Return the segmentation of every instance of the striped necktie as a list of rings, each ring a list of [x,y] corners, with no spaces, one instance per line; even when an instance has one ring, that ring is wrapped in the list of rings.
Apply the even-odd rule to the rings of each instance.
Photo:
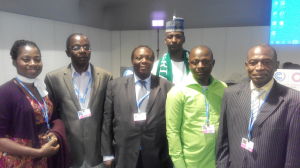
[[[264,90],[260,89],[255,89],[254,91],[253,89],[253,94],[251,96],[251,109],[252,115],[251,122],[252,120],[251,125],[252,125],[256,119],[259,112],[260,108],[262,104],[261,105],[262,101],[261,103],[262,100],[260,98],[265,92]]]

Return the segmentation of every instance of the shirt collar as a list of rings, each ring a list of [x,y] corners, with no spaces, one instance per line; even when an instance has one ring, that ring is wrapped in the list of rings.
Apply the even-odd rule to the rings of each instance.
[[[151,75],[150,73],[149,77],[143,80],[144,81],[148,84],[146,85],[150,84],[151,80]],[[140,80],[141,80],[134,72],[134,80],[135,84]]]
[[[76,76],[80,76],[80,75],[75,69],[73,65],[71,63],[71,71],[72,77]],[[84,74],[91,75],[91,66],[90,63],[86,71],[81,74]]]
[[[252,79],[250,82],[250,87],[251,91],[256,90],[263,90],[267,92],[269,92],[271,89],[274,83],[274,79],[272,78],[268,83],[263,86],[259,88],[258,88],[254,85]]]
[[[194,75],[190,72],[187,77],[186,79],[185,77],[185,82],[184,82],[186,86],[191,85],[200,85],[202,88],[202,85],[197,82],[193,76]],[[214,78],[211,76],[210,77],[210,81],[211,81],[209,85],[206,87],[208,87],[214,84],[215,82]]]

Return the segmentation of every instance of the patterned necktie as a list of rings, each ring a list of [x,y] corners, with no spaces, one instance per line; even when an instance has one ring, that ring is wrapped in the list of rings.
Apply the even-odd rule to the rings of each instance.
[[[259,112],[260,107],[261,105],[260,101],[260,97],[265,93],[265,91],[261,89],[257,89],[253,91],[255,93],[251,94],[254,96],[252,97],[251,98],[251,109],[252,115],[251,122],[252,120],[251,125],[252,125],[256,119]]]
[[[146,112],[147,103],[148,103],[149,96],[145,97],[145,96],[147,93],[146,85],[146,81],[140,80],[139,81],[141,85],[141,88],[138,94],[138,102],[143,101],[140,104],[139,108],[139,112]]]

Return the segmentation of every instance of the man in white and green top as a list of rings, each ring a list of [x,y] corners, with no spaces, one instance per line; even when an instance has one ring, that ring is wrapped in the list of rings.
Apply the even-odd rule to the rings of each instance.
[[[163,55],[160,59],[155,62],[152,70],[152,74],[165,78],[171,82],[175,84],[179,83],[180,82],[187,76],[189,72],[188,59],[189,55],[188,51],[183,49],[183,45],[185,41],[184,31],[184,19],[173,16],[173,20],[166,22],[165,44],[166,44],[168,48],[168,52]]]
[[[211,72],[215,62],[211,49],[206,46],[197,46],[191,50],[189,61],[189,67],[191,72],[183,82],[173,87],[167,95],[166,108],[166,116],[167,136],[169,144],[169,153],[174,164],[175,168],[215,168],[215,147],[219,122],[219,117],[224,89],[227,87],[225,83],[216,79],[211,76]]]

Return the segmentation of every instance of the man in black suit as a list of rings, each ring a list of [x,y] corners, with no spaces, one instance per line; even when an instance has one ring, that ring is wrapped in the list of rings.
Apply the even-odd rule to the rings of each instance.
[[[219,133],[217,145],[217,167],[220,168],[228,167],[233,168],[240,168],[244,167],[251,168],[300,168],[300,147],[299,143],[300,137],[300,96],[299,92],[279,84],[273,79],[273,75],[278,67],[277,55],[275,49],[268,45],[259,45],[252,48],[248,51],[248,56],[245,64],[250,80],[246,82],[230,87],[226,90],[224,95],[220,121]]]
[[[131,58],[132,64],[133,64],[134,74],[129,76],[116,79],[110,82],[108,86],[106,97],[102,134],[102,148],[104,159],[104,164],[107,166],[111,166],[113,157],[117,168],[166,168],[171,167],[171,162],[168,153],[166,134],[165,115],[165,102],[167,93],[172,86],[172,84],[166,80],[150,74],[154,60],[154,52],[147,46],[139,46],[133,50]]]

